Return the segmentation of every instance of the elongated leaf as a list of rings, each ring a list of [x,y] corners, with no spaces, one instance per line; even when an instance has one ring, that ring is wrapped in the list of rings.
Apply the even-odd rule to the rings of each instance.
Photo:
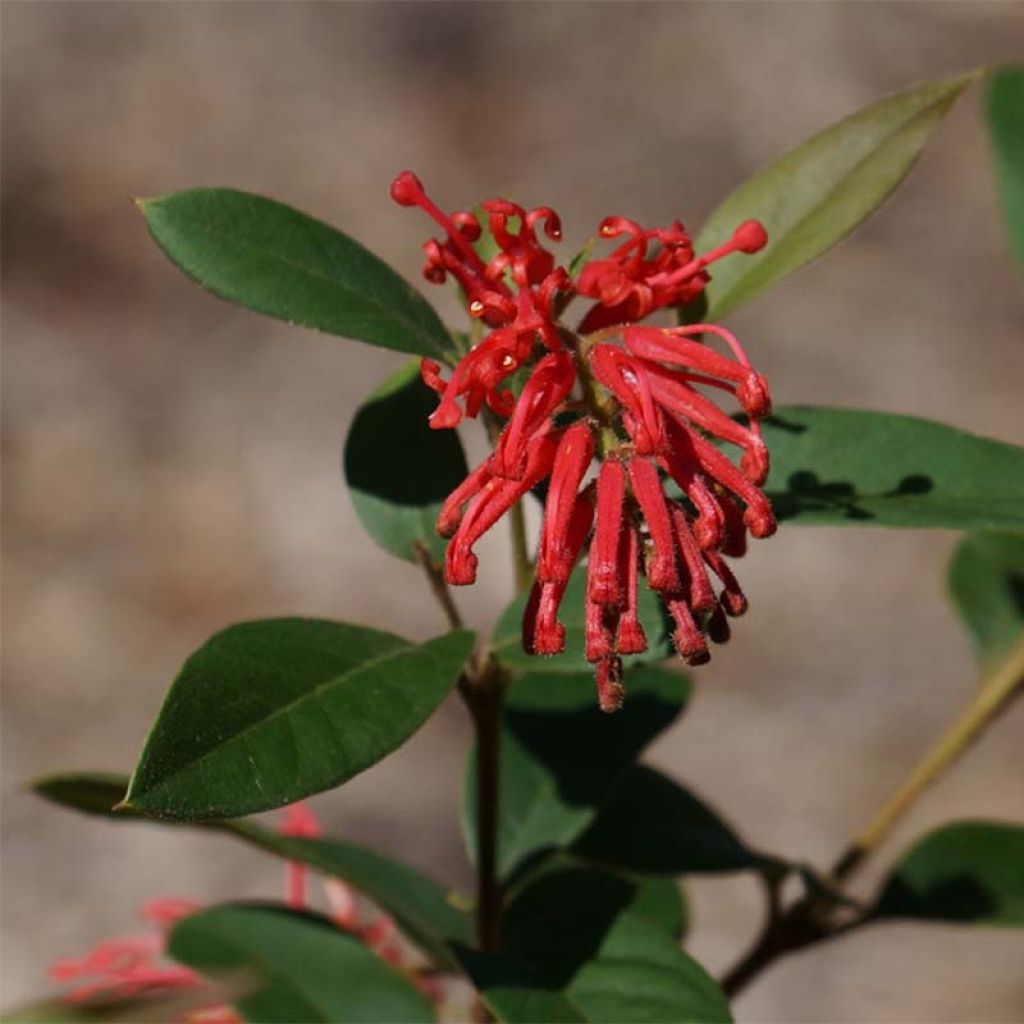
[[[537,857],[569,846],[594,818],[600,804],[617,780],[625,773],[644,747],[679,715],[689,695],[689,681],[679,673],[650,666],[637,666],[626,673],[628,695],[622,711],[610,716],[597,709],[592,676],[534,672],[515,680],[509,691],[501,743],[498,848],[498,867],[500,876],[507,878]],[[463,802],[463,828],[469,852],[475,851],[477,829],[475,753],[467,766]]]
[[[763,425],[773,467],[766,488],[780,518],[802,524],[861,525],[893,527],[982,528],[1024,528],[1024,448],[971,434],[930,420],[861,410],[803,406],[781,408]]]
[[[471,919],[439,885],[412,868],[356,844],[333,837],[303,839],[285,836],[247,820],[185,823],[208,830],[221,831],[272,854],[306,864],[327,875],[336,877],[355,887],[395,919],[402,931],[437,962],[452,967],[451,942],[470,943],[473,932]],[[105,773],[78,772],[50,776],[36,781],[31,788],[38,794],[64,807],[122,822],[151,822],[136,812],[112,809],[125,795],[129,777]],[[179,826],[177,822],[162,820],[159,824]]]
[[[997,176],[1005,223],[1013,250],[1020,265],[1024,269],[1024,65],[999,69],[990,77],[985,94],[985,106],[991,142],[995,158]]]
[[[578,673],[591,670],[584,656],[584,598],[586,583],[586,569],[580,566],[572,575],[562,602],[559,618],[566,628],[566,644],[564,653],[550,657],[540,657],[528,654],[523,650],[521,623],[527,595],[522,593],[506,607],[494,629],[491,642],[494,653],[503,663],[516,669],[531,671]],[[641,585],[638,592],[639,615],[647,636],[649,648],[644,654],[622,659],[626,666],[665,659],[674,653],[656,593]]]
[[[423,356],[442,357],[453,348],[446,330],[427,301],[385,263],[349,237],[326,224],[281,203],[234,189],[198,188],[138,202],[154,240],[182,271],[219,297],[282,320],[383,347]]]
[[[573,851],[587,860],[636,872],[671,875],[761,870],[779,862],[751,849],[708,807],[686,790],[658,771],[644,765],[634,765],[626,774],[589,828],[574,844]]]
[[[584,861],[571,852],[556,854],[546,859],[534,870],[528,872],[507,891],[509,899],[514,901],[526,888],[535,889],[541,879],[550,875],[560,879],[578,879],[585,890],[593,884],[608,885],[617,892],[628,893],[628,898],[620,909],[644,917],[678,940],[682,939],[688,925],[688,910],[681,886],[676,879],[629,870],[603,864],[597,865]]]
[[[1024,632],[1024,533],[978,531],[970,534],[958,545],[950,564],[948,582],[954,604],[969,632],[977,655],[983,668],[993,665],[1017,643]]]
[[[611,1024],[682,1022],[706,1023],[731,1020],[725,997],[708,974],[679,948],[676,939],[654,922],[631,909],[634,896],[629,885],[611,875],[571,869],[546,875],[516,898],[505,916],[506,947],[501,957],[461,956],[484,1001],[499,1020],[515,1024],[530,1022],[605,1022]]]
[[[474,640],[471,633],[450,633],[417,647],[391,634],[344,624],[312,619],[274,619],[235,625],[215,635],[187,661],[165,700],[128,788],[127,805],[152,816],[191,820],[229,817],[278,807],[342,783],[392,752],[428,719],[452,686]]]
[[[739,223],[754,217],[766,226],[769,242],[757,255],[735,255],[715,265],[708,289],[707,319],[718,319],[830,249],[875,210],[907,174],[931,134],[962,90],[978,75],[973,73],[927,83],[885,98],[822,131],[761,170],[730,194],[712,214],[698,237],[697,251],[706,251],[728,240]]]
[[[453,942],[470,942],[473,935],[473,923],[467,912],[454,904],[452,896],[431,880],[403,864],[360,846],[334,838],[301,839],[282,836],[245,822],[238,822],[233,829],[239,837],[287,859],[302,862],[326,874],[341,878],[363,893],[394,918],[405,934],[437,962],[449,965],[453,963],[449,945]]]
[[[284,907],[227,904],[204,910],[181,921],[171,933],[168,948],[174,959],[215,980],[230,979],[249,990],[234,1002],[244,1019],[255,1024],[362,1022],[427,1022],[435,1019],[427,1000],[407,979],[368,950],[357,938],[340,931],[325,919],[287,911]]]
[[[1020,927],[1024,925],[1024,827],[1005,823],[977,821],[950,824],[928,834],[901,857],[884,885],[873,914],[880,918],[905,917],[956,922]]]
[[[111,818],[115,820],[128,819],[134,816],[130,811],[115,815],[112,809],[122,802],[127,792],[129,776],[117,773],[95,772],[69,772],[49,775],[35,780],[29,784],[29,788],[38,795],[56,804],[85,813]]]
[[[355,510],[365,529],[381,547],[400,558],[417,562],[420,549],[438,563],[443,560],[446,542],[436,534],[435,521],[445,498],[469,472],[457,433],[451,430],[431,430],[427,420],[436,405],[436,396],[420,381],[418,364],[407,364],[376,390],[359,410],[353,422],[345,445],[344,470]]]
[[[637,887],[631,910],[639,916],[647,919],[678,941],[684,939],[689,923],[689,914],[685,895],[679,883],[673,879],[649,876],[635,875],[627,876]]]

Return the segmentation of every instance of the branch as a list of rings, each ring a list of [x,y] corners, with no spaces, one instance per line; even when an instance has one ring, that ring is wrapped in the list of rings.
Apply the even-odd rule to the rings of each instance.
[[[849,879],[881,844],[896,824],[924,792],[979,736],[984,729],[1007,705],[1024,683],[1024,639],[1023,635],[1015,647],[983,680],[975,695],[904,781],[885,802],[871,822],[849,845],[830,871],[829,880],[835,884]],[[832,918],[836,906],[826,899],[809,893],[780,915],[774,906],[761,935],[750,950],[722,979],[721,986],[728,997],[736,995],[773,962],[786,954],[845,933],[865,923],[870,915],[866,913],[838,925]]]
[[[462,629],[464,625],[461,614],[455,604],[441,567],[434,561],[426,547],[421,542],[415,542],[414,546],[418,562],[424,570],[433,593],[447,620],[450,630],[454,631]]]

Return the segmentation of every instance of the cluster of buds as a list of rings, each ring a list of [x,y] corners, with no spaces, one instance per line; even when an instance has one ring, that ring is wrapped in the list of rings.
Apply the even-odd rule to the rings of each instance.
[[[169,932],[176,923],[202,909],[199,903],[184,899],[160,898],[145,903],[139,914],[152,930],[105,940],[80,957],[61,958],[50,964],[50,980],[71,986],[62,998],[65,1003],[86,1006],[97,1000],[116,1002],[135,1000],[146,1001],[178,991],[191,997],[182,1001],[193,1007],[180,1014],[180,1024],[242,1024],[242,1019],[231,1006],[218,1000],[219,992],[189,968],[168,962],[164,956]],[[394,920],[383,913],[368,921],[363,920],[353,891],[338,879],[322,879],[329,916],[335,926],[359,939],[371,952],[402,972],[437,1006],[446,995],[437,977],[405,966]],[[278,831],[283,835],[301,838],[317,838],[323,834],[322,827],[307,803],[300,802],[286,807]],[[293,909],[308,909],[308,866],[299,862],[287,862],[285,880],[285,901]]]
[[[472,584],[478,571],[474,543],[529,491],[548,479],[535,579],[523,619],[523,644],[527,652],[551,656],[565,649],[565,629],[557,615],[574,567],[587,550],[585,622],[586,658],[595,664],[600,707],[615,711],[623,700],[621,657],[644,652],[649,642],[637,613],[639,576],[659,594],[674,624],[672,638],[681,657],[692,666],[709,660],[708,640],[721,643],[729,637],[728,618],[743,614],[748,603],[724,557],[744,554],[747,532],[760,539],[776,530],[772,507],[761,489],[768,473],[768,453],[757,422],[771,411],[768,387],[733,334],[715,325],[641,326],[638,322],[658,310],[682,307],[699,297],[709,279],[706,266],[734,252],[757,253],[768,240],[759,222],[742,222],[728,242],[698,257],[681,223],[650,231],[623,217],[607,217],[598,228],[602,239],[625,239],[610,255],[584,263],[574,277],[557,265],[538,237],[538,226],[552,242],[562,235],[558,215],[548,207],[530,210],[501,199],[482,204],[498,253],[486,264],[474,246],[484,227],[471,211],[444,214],[428,197],[415,175],[403,171],[392,185],[391,195],[400,205],[420,207],[438,223],[446,237],[426,242],[426,278],[439,284],[451,275],[463,290],[469,314],[489,328],[444,381],[438,362],[422,360],[422,380],[441,396],[429,425],[449,429],[486,408],[504,425],[490,455],[447,497],[436,527],[449,540],[444,574],[451,585]],[[747,422],[730,417],[709,396],[722,390],[733,395]],[[579,296],[592,302],[573,329],[561,321],[569,303]],[[531,370],[517,399],[506,382],[521,366]],[[715,439],[740,448],[738,466],[722,452]],[[678,496],[667,495],[665,481],[676,484]]]

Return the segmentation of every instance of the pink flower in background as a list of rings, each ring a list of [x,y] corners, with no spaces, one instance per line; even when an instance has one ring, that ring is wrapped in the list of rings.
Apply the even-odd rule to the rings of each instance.
[[[187,1011],[181,1019],[184,1024],[241,1024],[242,1018],[229,1006],[220,1002],[221,997],[199,973],[166,960],[166,942],[174,924],[203,908],[201,904],[186,899],[158,898],[143,905],[139,915],[153,929],[102,941],[82,957],[56,959],[49,968],[49,978],[59,984],[73,986],[61,996],[67,1003],[82,1004],[98,999],[127,1000],[154,998],[178,991],[201,992],[210,989],[211,1005]],[[414,984],[436,1004],[445,997],[439,980],[403,966],[403,953],[392,917],[381,913],[368,922],[361,919],[355,894],[349,886],[337,879],[322,879],[330,917],[338,927],[360,939],[371,951],[393,966],[405,970]],[[322,826],[306,801],[285,807],[278,830],[282,835],[314,839],[324,834]],[[288,862],[285,871],[285,902],[294,909],[309,909],[307,887],[309,868],[302,862]]]

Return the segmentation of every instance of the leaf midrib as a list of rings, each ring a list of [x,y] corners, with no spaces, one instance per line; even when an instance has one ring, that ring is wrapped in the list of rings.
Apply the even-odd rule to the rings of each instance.
[[[777,245],[776,252],[787,242],[789,238],[814,217],[818,215],[836,193],[842,189],[850,178],[876,155],[882,147],[920,118],[948,101],[968,84],[964,81],[956,89],[918,110],[887,133],[871,151],[861,158],[846,171],[842,178],[829,188],[815,205],[799,219],[787,227]],[[733,308],[727,300],[741,290],[742,286],[753,277],[755,285],[759,284],[756,276],[765,264],[763,260],[754,264],[734,278],[732,285],[720,299],[712,290],[708,315],[724,315],[721,311],[723,306],[728,313]],[[908,164],[905,173],[907,173],[920,154],[918,152]],[[856,226],[855,224],[831,244],[838,242]],[[793,154],[788,154],[779,159],[780,167]],[[870,209],[869,215],[878,207]],[[891,187],[886,194],[892,192]]]
[[[400,323],[421,340],[429,342],[433,351],[444,356],[446,350],[440,339],[425,333],[426,327],[378,299],[373,292],[361,292],[339,279],[272,250],[265,249],[250,242],[238,242],[239,236],[229,231],[219,231],[211,227],[207,218],[196,217],[193,221],[197,231],[216,239],[235,243],[238,248],[307,275],[336,289],[348,296],[356,296],[385,316],[389,315]],[[427,309],[432,309],[404,279],[395,273],[396,278],[410,294],[421,301]],[[190,275],[202,285],[213,292],[214,288],[189,269]],[[308,219],[333,232],[338,230],[313,218]],[[367,250],[372,259],[379,259]],[[384,268],[392,273],[387,265],[383,264]],[[302,217],[309,217],[296,211]],[[303,326],[317,326],[310,323]],[[350,239],[356,245],[360,244]],[[158,238],[162,247],[163,242]]]
[[[295,708],[304,702],[316,698],[325,688],[342,685],[363,672],[391,659],[422,648],[424,645],[409,644],[366,661],[339,676],[334,677],[321,683],[298,699],[275,709],[269,714],[251,723],[241,730],[231,735],[223,742],[207,750],[196,758],[184,764],[152,786],[141,792],[151,795],[163,789],[170,783],[185,773],[193,771],[198,764],[227,747],[248,738],[249,734],[282,716],[289,714]],[[125,804],[129,807],[138,807],[132,801],[137,794],[132,793],[131,782]]]

